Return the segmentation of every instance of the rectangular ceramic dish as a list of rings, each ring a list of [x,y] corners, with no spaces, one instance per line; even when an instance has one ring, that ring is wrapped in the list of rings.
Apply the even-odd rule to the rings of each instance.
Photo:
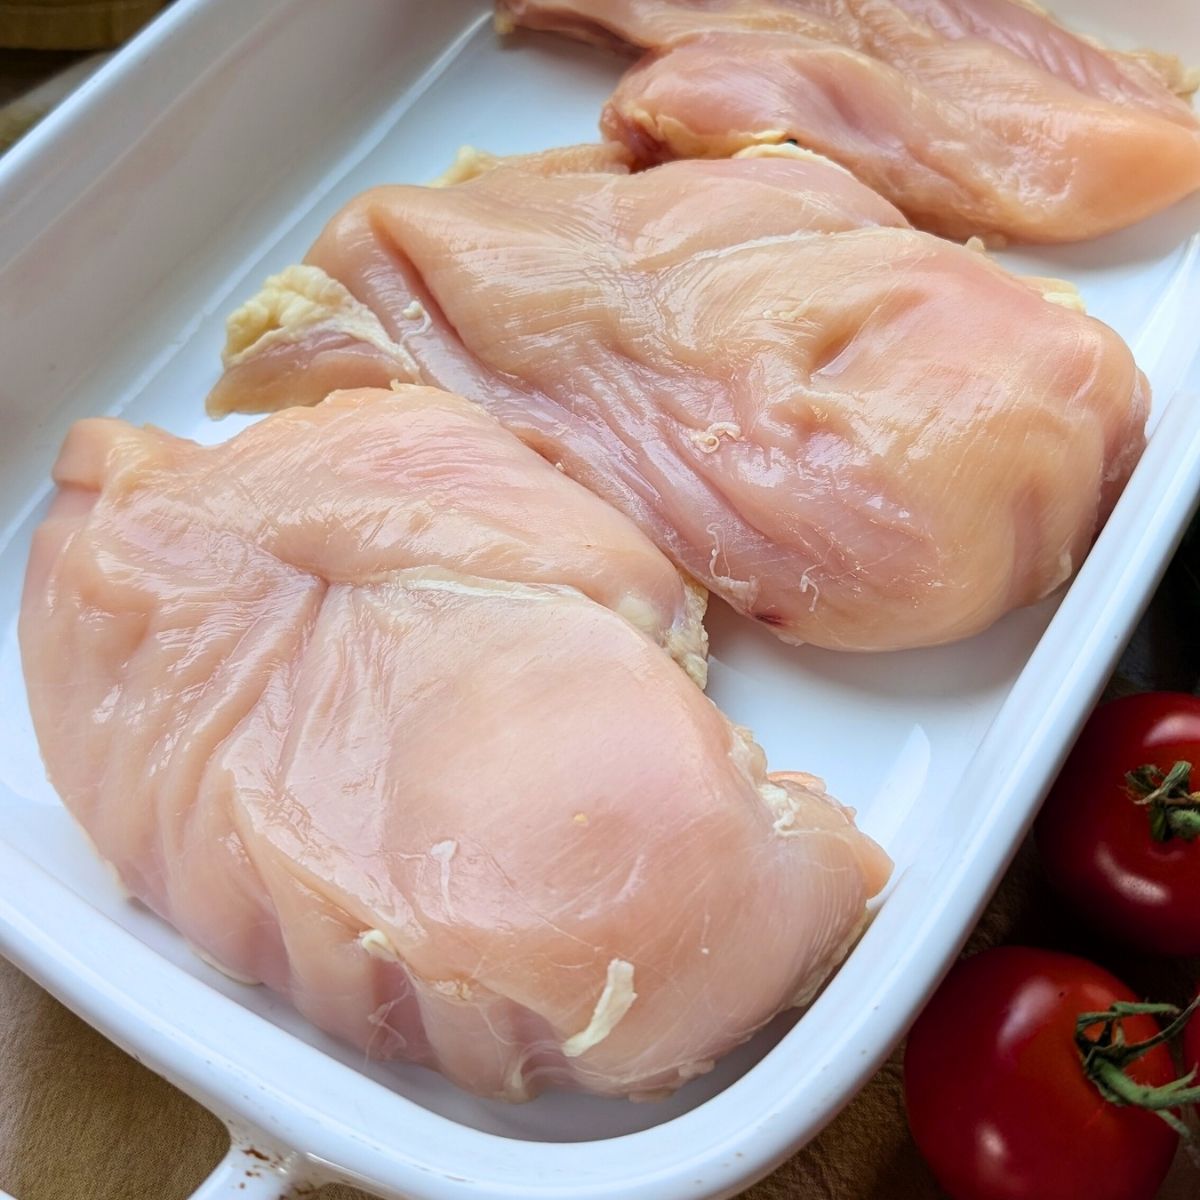
[[[0,912],[0,950],[87,1019],[242,1131],[203,1195],[278,1195],[295,1181],[346,1178],[388,1197],[654,1200],[731,1195],[813,1136],[879,1065],[939,978],[998,880],[1172,551],[1200,488],[1200,406],[1194,394],[1200,283],[1200,197],[1114,238],[1007,259],[1025,270],[1077,280],[1091,309],[1130,340],[1156,391],[1152,442],[1118,508],[1070,590],[966,643],[924,652],[862,657],[788,648],[714,604],[712,695],[732,717],[754,728],[776,767],[818,772],[896,858],[897,873],[876,921],[833,981],[802,1019],[785,1018],[666,1103],[639,1104],[555,1095],[515,1108],[468,1097],[423,1069],[370,1064],[315,1032],[265,990],[241,987],[206,968],[169,928],[121,895],[45,782],[26,708],[14,627],[29,535],[48,497],[47,472],[62,435],[76,417],[107,412],[213,442],[234,430],[206,422],[200,402],[218,372],[223,316],[271,271],[299,258],[331,212],[358,190],[381,181],[421,181],[439,173],[462,142],[505,154],[594,138],[599,107],[625,64],[603,52],[540,36],[496,39],[484,4],[467,0],[181,0],[0,163]],[[1125,45],[1148,43],[1200,62],[1200,26],[1192,0],[1158,0],[1131,8],[1118,0],[1060,0],[1062,18]],[[242,1136],[278,1151],[271,1165],[238,1156]]]

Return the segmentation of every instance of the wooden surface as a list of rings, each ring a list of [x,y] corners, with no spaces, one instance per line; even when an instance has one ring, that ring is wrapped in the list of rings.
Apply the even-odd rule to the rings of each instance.
[[[83,51],[104,49],[118,45],[131,36],[165,6],[168,0],[15,0],[11,2],[0,1],[0,46],[13,49],[43,51]]]

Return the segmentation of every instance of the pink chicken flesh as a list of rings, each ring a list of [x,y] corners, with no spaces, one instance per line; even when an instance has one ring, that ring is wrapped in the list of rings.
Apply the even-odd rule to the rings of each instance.
[[[1016,279],[980,253],[913,230],[897,210],[836,165],[795,148],[760,149],[731,160],[676,162],[630,176],[616,148],[592,147],[516,160],[463,160],[454,187],[378,187],[350,203],[328,226],[302,266],[284,271],[230,319],[225,375],[208,399],[213,415],[317,402],[332,388],[413,380],[448,388],[480,403],[544,456],[634,519],[682,569],[786,640],[855,651],[906,648],[965,638],[1058,587],[1077,568],[1140,455],[1149,395],[1128,349],[1113,331],[1069,306],[1079,299],[1065,283]]]
[[[721,157],[746,146],[792,140],[835,159],[896,204],[918,225],[949,236],[994,235],[1034,242],[1076,241],[1115,230],[1160,210],[1200,187],[1200,120],[1178,93],[1194,89],[1196,79],[1165,55],[1116,53],[1067,31],[1025,0],[551,0],[502,0],[497,9],[501,29],[522,25],[649,52],[624,78],[603,113],[602,130],[626,143],[643,165],[674,157]]]
[[[54,472],[60,493],[34,540],[19,629],[32,711],[50,778],[125,885],[227,972],[279,989],[314,1023],[374,1055],[423,1062],[479,1093],[522,1100],[549,1084],[622,1096],[675,1088],[786,1006],[806,1000],[841,959],[890,869],[886,858],[811,776],[766,773],[759,747],[723,717],[669,654],[698,674],[703,668],[702,599],[631,523],[537,457],[471,403],[430,389],[406,388],[394,393],[351,392],[270,418],[215,449],[113,420],[83,420],[69,433]]]

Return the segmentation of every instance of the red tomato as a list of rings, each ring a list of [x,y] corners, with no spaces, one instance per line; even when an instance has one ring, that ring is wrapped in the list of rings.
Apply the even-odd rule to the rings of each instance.
[[[1165,775],[1181,760],[1197,767],[1183,784],[1186,792],[1200,788],[1200,699],[1179,693],[1147,693],[1122,698],[1099,707],[1091,716],[1048,797],[1036,825],[1037,844],[1048,876],[1054,886],[1083,914],[1103,930],[1141,950],[1166,955],[1200,954],[1200,841],[1172,835],[1165,841],[1154,840],[1149,809],[1133,801],[1125,774],[1149,764]]]
[[[1088,961],[1060,953],[1017,947],[1000,947],[956,964],[909,1034],[904,1066],[905,1099],[912,1136],[942,1186],[954,1200],[1152,1200],[1172,1162],[1179,1136],[1154,1113],[1110,1103],[1087,1076],[1075,1039],[1077,1018],[1083,1013],[1107,1011],[1114,1002],[1137,999],[1120,981]],[[1176,1078],[1168,1049],[1159,1044],[1126,1070],[1135,1082],[1160,1087]],[[1160,1032],[1153,1016],[1126,1017],[1123,1023],[1127,1043],[1140,1042]]]

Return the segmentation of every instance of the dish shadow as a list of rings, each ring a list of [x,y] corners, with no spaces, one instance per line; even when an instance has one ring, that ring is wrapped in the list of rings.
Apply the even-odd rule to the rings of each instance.
[[[789,674],[802,682],[807,679],[839,690],[861,693],[865,704],[879,699],[936,702],[952,696],[957,702],[991,693],[1010,684],[1042,636],[1065,592],[1061,589],[1037,604],[1008,614],[989,629],[974,637],[942,646],[886,652],[848,652],[785,644],[763,627],[734,611],[718,597],[711,596],[706,624],[710,634],[710,656],[723,669],[743,675],[752,673]]]
[[[1164,259],[1176,252],[1200,230],[1200,191],[1179,201],[1169,209],[1116,232],[1086,241],[1056,245],[1038,245],[1012,244],[999,254],[1005,262],[1025,256],[1036,256],[1039,269],[1049,265],[1060,266],[1065,277],[1100,268],[1107,269],[1137,266]]]

